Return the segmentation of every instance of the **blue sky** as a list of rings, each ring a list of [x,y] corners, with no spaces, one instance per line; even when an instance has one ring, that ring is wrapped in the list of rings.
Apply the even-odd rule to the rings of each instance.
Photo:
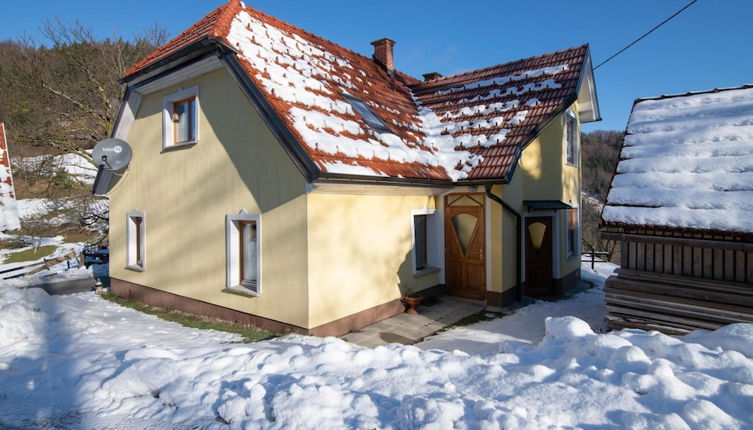
[[[395,67],[415,76],[434,71],[448,75],[587,43],[591,46],[593,61],[597,64],[686,4],[690,0],[570,1],[449,1],[445,0],[399,1],[394,0],[366,1],[341,0],[313,1],[254,0],[248,2],[251,6],[366,55],[372,54],[371,41],[385,36],[395,39]],[[623,130],[634,98],[753,83],[753,2],[746,0],[699,0],[696,4],[635,46],[596,71],[597,88],[604,121],[586,125],[583,130],[608,129]],[[63,1],[36,0],[31,11],[27,2],[14,1],[5,3],[0,35],[0,40],[28,35],[41,41],[41,21],[59,16],[63,21],[79,20],[102,36],[116,34],[127,37],[157,22],[173,37],[223,2],[216,0],[188,0],[180,2],[133,0],[128,2],[104,0]]]

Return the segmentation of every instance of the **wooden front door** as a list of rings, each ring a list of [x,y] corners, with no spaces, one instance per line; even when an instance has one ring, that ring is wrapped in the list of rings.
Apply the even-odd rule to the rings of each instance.
[[[485,299],[485,245],[484,194],[454,194],[446,196],[445,213],[445,245],[447,294],[472,299],[481,300]]]
[[[545,297],[554,296],[553,268],[552,225],[552,217],[527,217],[525,224],[525,236],[526,268],[525,295],[533,297]]]

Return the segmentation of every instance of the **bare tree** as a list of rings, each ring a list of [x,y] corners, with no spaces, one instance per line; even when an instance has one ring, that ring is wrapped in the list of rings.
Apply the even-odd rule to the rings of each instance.
[[[108,216],[106,200],[91,196],[90,187],[79,178],[68,173],[60,164],[58,156],[75,153],[95,168],[88,149],[111,134],[120,106],[123,88],[119,81],[124,71],[166,40],[166,31],[158,25],[147,28],[130,41],[116,36],[100,38],[79,22],[69,23],[56,19],[43,24],[44,44],[27,37],[14,41],[0,41],[0,121],[6,121],[16,156],[23,154],[30,162],[18,163],[19,179],[28,181],[34,190],[34,197],[45,197],[53,207],[59,222],[50,222],[50,216],[30,217],[22,221],[22,233],[32,238],[61,234],[71,230],[86,228],[103,233],[99,240],[104,240]],[[46,189],[39,191],[42,182],[46,183]]]
[[[52,155],[74,153],[91,162],[91,156],[85,151],[111,133],[119,107],[123,89],[119,79],[125,70],[165,40],[165,31],[156,25],[146,30],[130,42],[117,37],[98,40],[91,30],[80,23],[66,24],[59,19],[44,22],[43,31],[49,45],[39,44],[28,38],[22,39],[4,49],[14,53],[16,60],[0,73],[0,84],[10,97],[0,109],[8,118],[9,127],[17,144],[45,145],[53,148]]]
[[[607,261],[611,261],[618,249],[618,242],[611,240],[604,240],[600,238],[599,231],[599,227],[601,212],[603,205],[597,200],[593,198],[585,197],[582,200],[582,207],[581,211],[582,221],[582,235],[581,239],[584,246],[588,250],[603,252],[607,252]]]

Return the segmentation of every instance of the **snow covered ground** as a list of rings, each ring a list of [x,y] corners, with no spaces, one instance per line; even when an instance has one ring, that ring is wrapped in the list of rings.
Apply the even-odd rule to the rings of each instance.
[[[752,428],[753,418],[753,325],[737,324],[715,332],[696,332],[682,339],[634,329],[596,335],[585,321],[570,316],[548,319],[542,341],[523,336],[499,344],[493,351],[475,354],[394,344],[372,348],[359,347],[338,339],[291,336],[250,344],[237,343],[235,335],[190,329],[107,302],[92,293],[51,297],[37,289],[24,290],[0,287],[0,428],[104,428],[113,429],[174,428],[384,429],[445,428],[511,429],[568,428],[601,429],[629,428],[642,429]],[[584,307],[591,301],[576,296]]]
[[[587,322],[595,332],[604,332],[607,328],[605,319],[606,311],[603,299],[603,281],[619,266],[609,263],[598,263],[595,272],[584,265],[582,272],[583,279],[597,285],[597,287],[578,294],[569,299],[556,302],[540,301],[518,310],[512,315],[463,327],[458,327],[429,338],[417,345],[423,349],[438,348],[448,350],[458,349],[468,353],[497,352],[502,341],[514,341],[537,345],[545,336],[545,318],[551,317],[574,316]]]
[[[23,170],[42,173],[50,177],[54,175],[56,170],[61,169],[65,170],[70,176],[83,183],[92,185],[97,173],[97,167],[81,155],[73,153],[67,154],[52,156],[40,156],[14,159],[14,169],[18,168]]]

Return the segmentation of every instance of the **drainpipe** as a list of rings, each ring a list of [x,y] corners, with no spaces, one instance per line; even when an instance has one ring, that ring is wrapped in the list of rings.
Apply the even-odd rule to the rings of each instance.
[[[516,275],[516,300],[519,301],[523,299],[521,265],[522,241],[521,237],[522,225],[522,219],[521,214],[499,197],[492,193],[492,184],[485,184],[486,196],[498,203],[508,212],[515,217],[516,223],[516,256],[515,261]]]

